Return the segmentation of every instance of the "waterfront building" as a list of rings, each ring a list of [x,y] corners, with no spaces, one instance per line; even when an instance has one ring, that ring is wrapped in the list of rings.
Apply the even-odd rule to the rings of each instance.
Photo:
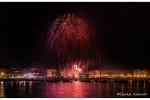
[[[101,71],[99,70],[91,70],[93,71],[89,71],[89,77],[93,77],[94,78],[102,76],[101,75]]]
[[[80,70],[79,70],[75,68],[65,68],[61,70],[60,69],[60,73],[62,77],[71,78],[76,78],[84,76],[83,75]]]
[[[60,70],[60,73],[62,77],[67,77],[68,76],[65,70],[63,69],[64,70]]]
[[[10,78],[24,78],[24,76],[22,72],[23,71],[19,71],[15,70],[17,71],[9,71],[8,76]]]
[[[46,73],[44,69],[36,68],[25,68],[23,71],[24,77],[28,79],[30,79],[41,78],[46,77]]]
[[[0,71],[0,78],[4,78],[8,77],[8,70],[6,69],[1,68]]]
[[[109,75],[109,71],[107,70],[101,70],[101,77],[108,77]]]
[[[116,74],[115,70],[110,70],[106,73],[108,73],[108,77],[111,78],[115,78],[117,74]],[[118,72],[118,74],[119,74],[119,73]]]
[[[101,77],[104,77],[113,78],[122,76],[122,72],[119,70],[101,70]]]
[[[137,70],[133,70],[133,77],[138,78],[146,78],[148,76],[148,72],[145,68],[144,70],[136,69]]]
[[[115,70],[114,73],[114,77],[117,78],[124,78],[125,76],[125,71],[123,70]]]
[[[132,71],[120,70],[100,70],[100,77],[114,78],[121,78],[132,77]]]
[[[133,71],[131,70],[126,70],[128,71],[124,71],[124,76],[127,78],[132,78],[133,76]]]
[[[54,69],[47,69],[47,77],[55,77],[56,75],[56,70]]]

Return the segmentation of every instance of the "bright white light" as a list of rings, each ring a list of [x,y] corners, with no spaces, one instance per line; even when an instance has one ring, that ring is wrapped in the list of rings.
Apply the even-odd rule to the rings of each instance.
[[[77,69],[78,69],[78,67],[75,63],[74,68]]]
[[[82,71],[79,67],[78,70],[80,73]]]

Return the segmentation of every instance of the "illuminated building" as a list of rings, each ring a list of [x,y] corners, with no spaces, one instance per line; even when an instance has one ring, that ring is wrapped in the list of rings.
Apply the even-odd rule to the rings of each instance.
[[[133,77],[138,78],[146,78],[148,75],[148,71],[146,70],[135,69],[137,70],[133,70]]]
[[[109,70],[108,73],[108,77],[110,78],[114,78],[120,75],[119,74],[119,73],[113,70]]]
[[[82,77],[86,76],[83,74],[86,72],[82,69],[84,68],[77,64],[72,64],[71,67],[65,68],[60,70],[60,73],[62,77],[76,78]]]
[[[9,71],[8,75],[10,79],[11,78],[24,78],[24,76],[22,72],[23,71]]]
[[[37,68],[27,68],[23,70],[24,74],[28,74],[29,73],[33,75],[34,76],[39,75],[39,69]]]
[[[64,69],[66,70],[61,70],[60,72],[61,76],[66,77],[77,77],[75,78],[79,77],[79,73],[78,70],[74,69]]]
[[[47,77],[55,77],[56,75],[56,70],[54,69],[47,69]]]
[[[113,78],[124,77],[124,72],[121,70],[101,70],[101,77],[106,77]]]
[[[11,67],[10,69],[9,67],[8,76],[10,78],[22,78],[23,76],[23,74],[22,69]]]
[[[8,70],[4,69],[0,69],[0,78],[6,78],[8,75]]]
[[[117,78],[124,78],[125,76],[125,72],[122,70],[115,70],[114,73],[114,77]]]
[[[91,70],[93,71],[89,71],[89,77],[96,77],[94,78],[99,77],[101,76],[101,71],[99,70]]]
[[[127,78],[132,78],[133,76],[133,71],[131,70],[126,70],[128,71],[124,71],[124,76]]]
[[[88,70],[87,72],[86,68],[80,66],[76,64],[72,64],[71,67],[66,68],[62,69],[60,69],[60,71],[53,69],[47,69],[31,68],[25,68],[24,70],[13,68],[8,69],[10,70],[4,69],[0,69],[0,78],[21,78],[32,79],[50,77],[57,77],[74,78],[86,78],[84,77],[91,78],[100,78],[98,77],[107,78],[146,78],[150,77],[150,70],[145,69],[141,70],[140,69],[132,70],[108,70],[104,69],[98,70],[100,69],[94,70]]]
[[[44,69],[36,68],[27,68],[23,70],[24,77],[28,79],[42,78],[46,76],[46,73]]]
[[[119,70],[101,70],[101,77],[115,78],[119,78],[132,77],[132,72],[131,71]]]
[[[109,75],[107,70],[101,70],[101,77],[108,77],[108,75]]]
[[[62,77],[67,77],[69,75],[67,75],[65,70],[60,70],[60,73]]]

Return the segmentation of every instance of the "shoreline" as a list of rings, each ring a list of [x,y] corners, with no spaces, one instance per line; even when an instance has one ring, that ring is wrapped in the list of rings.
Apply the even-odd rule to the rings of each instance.
[[[60,81],[65,82],[71,82],[75,81],[86,82],[122,82],[124,83],[127,82],[125,83],[130,82],[150,82],[150,78],[38,78],[32,79],[18,78],[20,79],[14,78],[8,78],[6,79],[0,79],[0,81],[36,81],[51,82],[62,82]]]

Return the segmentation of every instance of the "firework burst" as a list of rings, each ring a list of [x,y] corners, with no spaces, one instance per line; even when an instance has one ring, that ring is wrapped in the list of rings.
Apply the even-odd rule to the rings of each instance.
[[[94,56],[98,55],[97,49],[95,49],[96,45],[95,39],[95,35],[90,26],[86,20],[80,16],[75,14],[64,14],[64,15],[59,17],[51,24],[49,28],[48,39],[48,43],[51,50],[57,57],[59,61],[59,63],[63,62],[78,61],[84,60],[88,61],[94,58],[97,58]]]

